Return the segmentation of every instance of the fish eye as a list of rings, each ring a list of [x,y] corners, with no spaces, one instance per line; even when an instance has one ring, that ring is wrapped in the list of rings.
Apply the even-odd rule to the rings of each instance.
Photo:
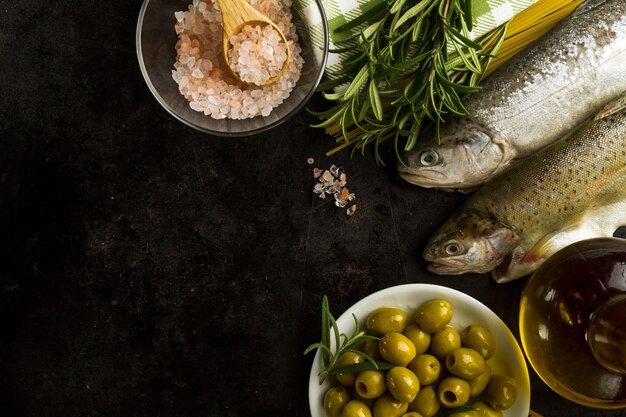
[[[447,242],[444,246],[444,250],[446,254],[451,255],[456,255],[461,253],[463,249],[462,245],[459,243],[455,241],[449,241],[451,242]]]
[[[424,150],[420,155],[420,163],[424,166],[432,166],[438,163],[439,161],[439,156],[437,152],[433,150]]]

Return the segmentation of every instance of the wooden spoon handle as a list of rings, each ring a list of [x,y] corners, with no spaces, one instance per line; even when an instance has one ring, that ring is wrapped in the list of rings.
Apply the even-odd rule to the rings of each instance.
[[[264,22],[271,25],[273,23],[264,15],[255,9],[245,0],[217,0],[222,13],[224,31],[229,37],[238,33],[243,25],[249,22]]]

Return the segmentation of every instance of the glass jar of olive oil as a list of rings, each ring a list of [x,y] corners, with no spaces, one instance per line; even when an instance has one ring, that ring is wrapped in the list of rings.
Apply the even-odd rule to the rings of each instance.
[[[626,407],[626,240],[617,238],[597,238],[576,243],[564,248],[549,259],[529,278],[522,295],[520,306],[520,336],[527,358],[539,376],[555,391],[567,399],[589,407],[611,409]]]

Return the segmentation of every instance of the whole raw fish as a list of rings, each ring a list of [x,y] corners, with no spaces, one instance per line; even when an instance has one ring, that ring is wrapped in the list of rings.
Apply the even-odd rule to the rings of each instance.
[[[614,101],[618,108],[610,106],[595,119],[584,124],[570,135],[529,157],[477,191],[440,229],[429,241],[424,252],[424,258],[431,263],[429,269],[438,274],[459,274],[469,272],[485,273],[493,270],[493,277],[499,282],[504,282],[530,274],[546,259],[560,249],[574,242],[588,238],[612,236],[619,227],[626,225],[626,112],[623,99]]]
[[[407,166],[398,165],[400,176],[409,182],[420,186],[462,191],[473,189],[498,175],[515,160],[523,158],[557,140],[594,115],[602,105],[626,90],[626,0],[589,0],[580,6],[553,30],[535,42],[484,80],[481,90],[471,95],[464,103],[469,113],[467,117],[454,117],[442,125],[440,144],[435,143],[434,138],[405,155]]]

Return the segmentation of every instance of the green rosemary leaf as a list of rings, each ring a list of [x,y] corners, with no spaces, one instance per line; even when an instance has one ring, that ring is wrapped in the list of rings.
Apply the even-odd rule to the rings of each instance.
[[[342,105],[342,109],[338,111],[330,117],[323,121],[318,124],[311,125],[311,127],[318,128],[324,128],[328,127],[332,125],[340,119],[342,115],[345,110]]]
[[[457,29],[451,26],[446,24],[445,27],[448,32],[455,38],[463,44],[470,48],[476,49],[477,50],[481,49],[481,45],[478,43],[473,41],[459,32]]]
[[[381,135],[378,135],[375,142],[375,158],[376,162],[382,166],[386,166],[386,165],[380,155],[379,148],[381,143],[380,136]]]
[[[384,22],[384,20],[380,20],[380,21],[370,25],[361,32],[361,39],[363,39],[367,40],[370,38],[380,29]]]
[[[391,30],[392,33],[396,31],[402,25],[410,19],[414,17],[429,6],[435,2],[432,0],[422,0],[415,5],[408,9],[395,23]]]
[[[361,363],[356,363],[345,365],[338,366],[334,367],[328,371],[328,375],[335,375],[343,373],[356,373],[364,371],[380,370],[382,371],[389,370],[396,366],[392,364],[383,362],[376,362],[373,364],[370,362],[365,362]]]
[[[335,348],[338,349],[341,345],[341,335],[338,328],[336,321],[330,312],[330,311],[326,305],[326,310],[327,318],[330,327],[333,333],[331,334],[334,336],[335,344]],[[330,342],[330,338],[329,336],[329,340]]]
[[[343,95],[343,99],[347,100],[357,94],[361,88],[367,81],[369,77],[369,66],[364,66],[355,77],[351,84],[348,87]]]
[[[321,345],[325,347],[322,350],[323,363],[326,368],[329,364],[331,355],[330,350],[330,322],[328,318],[329,313],[328,298],[324,295],[322,302],[321,316],[322,330],[322,340]]]
[[[470,406],[458,406],[460,407],[448,408],[444,408],[438,416],[439,417],[444,417],[457,413],[467,412],[471,411],[475,411],[475,408],[474,408]]]
[[[463,51],[462,46],[455,42],[452,42],[454,48],[463,62],[466,67],[472,72],[481,72],[479,66],[474,65],[474,61],[473,63],[468,57],[469,53],[467,56]],[[447,29],[446,27],[446,32],[448,33],[452,32]],[[473,50],[470,48],[468,52]]]
[[[332,93],[322,92],[323,97],[328,100],[331,101],[337,101],[343,98],[345,93],[344,92]]]
[[[474,19],[472,13],[472,0],[466,0],[468,1],[461,2],[463,7],[463,18],[464,16],[466,27],[467,25],[468,32],[471,32],[473,28]]]
[[[406,2],[406,0],[396,0],[394,1],[393,1],[392,5],[389,9],[389,11],[391,14],[395,14],[399,12],[402,8]]]
[[[344,76],[339,78],[325,81],[326,82],[321,82],[318,86],[316,91],[321,92],[328,90],[334,89],[336,87],[346,83],[350,81],[352,77]]]
[[[406,142],[404,150],[407,151],[411,150],[414,147],[420,132],[423,120],[423,117],[418,120],[414,120],[411,130],[411,134],[408,138],[407,142]]]
[[[376,80],[370,80],[368,91],[369,91],[369,99],[371,103],[373,112],[377,120],[382,121],[383,117],[383,113],[382,104],[379,94],[378,88],[376,84]]]
[[[359,114],[358,120],[361,121],[365,119],[368,112],[371,108],[371,104],[369,100],[364,100]]]

